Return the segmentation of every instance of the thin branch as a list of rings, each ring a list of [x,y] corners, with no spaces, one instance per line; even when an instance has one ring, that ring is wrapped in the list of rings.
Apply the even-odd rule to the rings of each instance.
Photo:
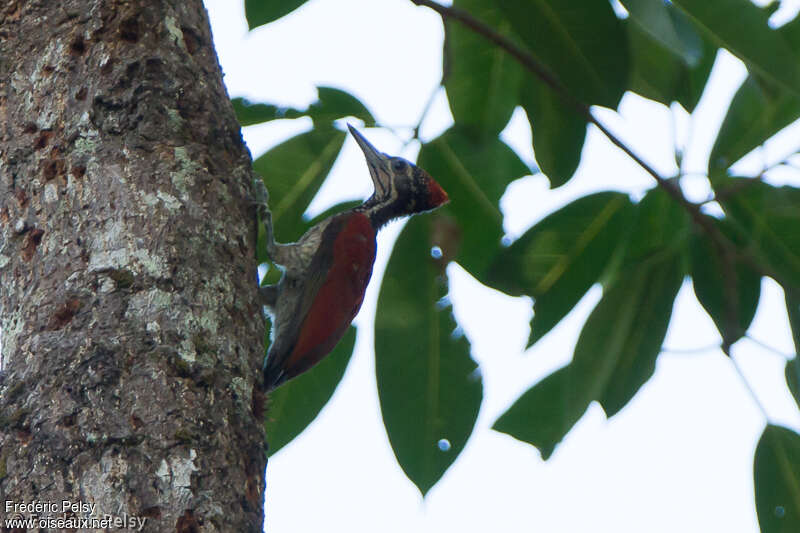
[[[411,0],[414,4],[427,7],[437,12],[444,18],[456,20],[504,50],[554,91],[579,114],[596,127],[613,143],[656,180],[658,185],[674,198],[704,230],[717,237],[721,237],[716,227],[703,216],[698,205],[691,202],[685,197],[677,184],[661,175],[607,128],[603,123],[592,114],[590,107],[570,93],[550,70],[527,51],[510,39],[465,11],[458,8],[445,6],[430,0]]]
[[[759,175],[751,178],[739,178],[732,184],[728,186],[720,188],[714,191],[714,196],[704,201],[699,205],[705,205],[714,202],[721,202],[736,195],[756,183],[763,182],[763,175]]]
[[[668,106],[669,114],[670,124],[673,146],[673,152],[676,165],[678,168],[678,177],[681,178],[685,177],[683,170],[684,162],[685,160],[683,147],[679,146],[678,132],[677,113],[674,108],[676,106]]]
[[[757,395],[747,379],[738,363],[734,358],[729,356],[728,358],[734,367],[738,376],[757,407],[761,412],[767,422],[771,424],[771,420],[764,406],[759,399]]]
[[[752,336],[752,335],[748,333],[743,336],[747,339],[763,349],[784,359],[789,360],[794,358],[797,356],[794,354],[788,354]]]
[[[670,355],[694,355],[708,351],[721,349],[721,343],[715,343],[702,347],[704,346],[693,348],[676,348],[662,347],[660,352]]]
[[[740,380],[751,397],[754,403],[767,421],[769,422],[770,418],[764,406],[759,399],[755,391],[747,379],[737,361],[730,355],[729,349],[722,344],[718,343],[705,347],[686,349],[673,349],[662,347],[661,352],[664,353],[678,355],[691,355],[713,349],[719,349],[723,351],[733,366]]]
[[[720,231],[711,218],[702,213],[701,206],[688,200],[676,181],[668,179],[662,176],[608,129],[602,122],[593,115],[589,106],[574,96],[549,69],[526,50],[511,39],[503,35],[462,9],[445,6],[431,0],[410,0],[414,4],[427,7],[439,13],[443,20],[456,20],[504,50],[555,92],[578,113],[597,128],[615,145],[633,160],[655,180],[688,214],[696,225],[708,234],[723,261],[723,276],[736,272],[734,261],[737,257],[763,275],[771,277],[786,287],[794,287],[771,269],[757,261],[749,254],[742,255],[737,253],[737,247]],[[726,305],[736,305],[730,298],[729,290],[726,290]]]
[[[570,103],[580,113],[584,114],[585,107],[581,101],[568,94],[560,82],[549,70],[526,51],[511,40],[476,18],[466,11],[455,7],[444,6],[430,0],[411,0],[414,4],[427,7],[435,11],[444,19],[449,19],[458,21],[506,51],[557,93],[567,96]]]
[[[419,119],[417,123],[413,129],[413,133],[412,138],[408,140],[406,144],[407,144],[416,139],[419,139],[419,133],[420,129],[432,106],[438,94],[441,89],[441,85],[435,88],[430,95],[424,107]]]
[[[712,350],[722,350],[728,355],[723,348],[723,343],[716,343],[705,346],[690,348],[673,348],[662,346],[661,352],[670,355],[693,355]],[[766,351],[787,361],[796,358],[796,354],[790,353],[786,353],[756,338],[749,333],[745,333],[742,337]]]
[[[720,231],[711,218],[702,213],[702,204],[693,203],[687,199],[676,180],[671,180],[661,175],[613,133],[593,114],[589,106],[574,96],[547,67],[515,42],[461,9],[441,5],[431,0],[411,0],[414,4],[427,7],[439,13],[443,20],[456,20],[504,50],[555,92],[569,105],[589,122],[599,129],[610,141],[632,159],[656,181],[657,185],[667,192],[688,214],[695,224],[708,235],[722,263],[725,306],[726,337],[730,337],[730,332],[735,331],[738,320],[738,309],[736,260],[740,259],[758,271],[775,279],[788,288],[792,285],[785,284],[768,268],[757,261],[749,254],[740,254],[736,246]],[[741,380],[754,402],[768,421],[769,416],[734,358],[729,357]],[[720,348],[729,356],[732,338],[724,338]]]

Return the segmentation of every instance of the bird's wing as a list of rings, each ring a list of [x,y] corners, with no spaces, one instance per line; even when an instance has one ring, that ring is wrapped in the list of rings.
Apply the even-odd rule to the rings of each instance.
[[[277,328],[280,334],[274,336],[265,363],[265,384],[268,388],[278,386],[284,379],[282,366],[293,350],[299,337],[299,331],[320,289],[325,282],[334,259],[333,244],[336,236],[341,230],[346,220],[345,214],[341,214],[324,221],[323,231],[315,231],[313,227],[298,243],[306,246],[305,251],[309,251],[311,243],[317,244],[316,249],[302,272],[287,271],[281,283],[289,285],[282,288],[281,297],[276,304],[273,328]],[[313,237],[307,240],[306,235]]]

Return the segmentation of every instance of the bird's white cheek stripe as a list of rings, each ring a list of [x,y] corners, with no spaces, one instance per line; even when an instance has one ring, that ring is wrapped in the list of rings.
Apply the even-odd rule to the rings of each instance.
[[[382,192],[387,195],[387,200],[393,201],[397,196],[395,181],[389,173],[384,170],[382,170],[381,174],[384,179],[381,182],[383,190]]]
[[[386,192],[386,186],[385,181],[391,182],[387,174],[378,166],[370,162],[368,162],[372,174],[376,176],[375,183],[376,193],[380,192],[379,196],[383,196]],[[380,188],[380,191],[377,189]]]

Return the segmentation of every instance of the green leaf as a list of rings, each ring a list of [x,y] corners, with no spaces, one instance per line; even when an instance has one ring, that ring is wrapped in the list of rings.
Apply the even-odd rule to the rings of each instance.
[[[795,354],[800,353],[800,292],[789,288],[784,288],[785,298],[785,305],[786,307],[795,347]]]
[[[673,0],[673,3],[683,10],[695,21],[709,32],[716,41],[744,61],[751,70],[769,78],[800,96],[800,60],[791,43],[782,33],[768,28],[768,13],[757,7],[750,0],[728,0],[724,2],[703,0]]]
[[[693,232],[690,245],[691,257],[690,273],[693,279],[693,288],[698,300],[711,317],[723,338],[723,346],[727,348],[741,338],[748,328],[755,314],[760,295],[761,275],[750,266],[736,257],[731,257],[729,261],[724,260],[723,252],[715,245],[705,232],[698,230]],[[740,239],[727,221],[707,217],[709,223],[717,226],[720,231],[735,243],[740,243]]]
[[[518,101],[518,94],[523,72],[521,66],[508,54],[463,24],[448,22],[445,18],[445,28],[444,83],[453,116],[458,125],[463,126],[463,130],[478,139],[497,135],[507,124]],[[507,36],[511,35],[511,26],[494,3],[484,0],[457,0],[453,6],[465,10],[478,19],[491,26],[501,34]]]
[[[679,89],[677,101],[690,113],[694,111],[704,91],[716,58],[718,48],[716,44],[710,40],[704,32],[702,32],[703,54],[698,64],[688,68],[688,71],[684,72],[679,80]],[[696,26],[686,19],[685,25],[688,31],[694,31]]]
[[[586,119],[565,103],[562,98],[538,80],[529,77],[520,92],[521,104],[525,110],[531,123],[533,146],[536,159],[542,171],[548,178],[553,188],[563,185],[572,177],[578,166],[586,134]]]
[[[238,122],[243,127],[279,119],[294,119],[303,116],[305,112],[292,108],[279,107],[271,104],[261,103],[254,103],[245,98],[237,97],[231,99]]]
[[[636,214],[632,223],[632,231],[619,269],[614,269],[601,300],[585,323],[578,340],[572,362],[575,379],[584,384],[584,390],[590,400],[599,400],[609,417],[614,415],[626,404],[653,373],[655,362],[670,320],[673,302],[685,275],[690,223],[685,211],[661,187],[649,191],[636,207]]]
[[[330,354],[309,371],[279,387],[270,394],[265,419],[265,429],[269,444],[269,454],[273,455],[297,436],[313,421],[332,396],[343,376],[352,354],[356,337],[356,328],[351,326]]]
[[[794,533],[800,530],[800,435],[790,429],[770,424],[765,429],[756,448],[754,466],[755,497],[757,514],[760,528],[763,533]]]
[[[245,0],[245,15],[248,22],[248,26],[250,30],[254,29],[259,26],[267,24],[276,20],[288,14],[304,4],[307,0]]]
[[[689,218],[684,209],[661,187],[655,187],[646,193],[637,206],[637,213],[633,225],[633,229],[626,253],[624,263],[628,267],[634,268],[642,261],[654,255],[660,255],[669,250],[678,250],[682,252],[687,251],[691,225]]]
[[[688,62],[685,57],[679,55],[652,36],[637,20],[629,21],[625,24],[630,42],[631,60],[631,73],[630,88],[642,96],[667,105],[677,101],[690,112],[694,110],[700,98],[715,58],[716,47],[707,39],[700,36],[684,15],[673,7],[669,7],[667,14],[671,18],[675,31],[691,42],[699,40],[699,54],[694,62]]]
[[[375,319],[375,341],[376,371],[381,408],[386,429],[394,452],[402,468],[424,495],[440,478],[460,453],[473,429],[482,400],[482,385],[477,366],[470,356],[470,344],[458,330],[449,305],[438,302],[444,294],[444,264],[430,257],[432,217],[428,215],[411,218],[396,242],[386,270],[380,292]]]
[[[662,0],[621,0],[630,14],[630,18],[635,22],[635,26],[640,28],[663,47],[682,60],[687,66],[696,66],[703,54],[703,48],[701,38],[694,32],[687,33],[684,27],[680,27],[673,7]]]
[[[800,115],[800,98],[795,92],[780,85],[763,76],[751,73],[738,90],[729,106],[727,113],[709,158],[709,175],[713,176],[726,169],[745,155],[792,122]],[[800,50],[800,17],[795,19],[776,30],[787,41],[793,50]]]
[[[769,267],[779,277],[778,281],[785,285],[800,287],[800,210],[800,189],[788,186],[775,187],[759,181],[751,183],[734,194],[721,199],[721,204],[737,230],[743,234],[750,249],[754,250],[758,260]],[[729,179],[726,183],[738,183],[742,179]]]
[[[480,279],[500,247],[500,240],[503,234],[502,222],[503,218],[499,206],[499,201],[508,183],[520,177],[530,174],[530,170],[508,146],[495,137],[476,142],[458,126],[454,126],[439,137],[423,145],[419,153],[418,164],[432,175],[449,194],[450,203],[437,212],[452,216],[461,234],[461,246],[455,255],[458,262],[472,274]]]
[[[636,207],[634,216],[620,215],[633,228],[630,237],[618,240],[627,244],[623,259],[612,259],[605,271],[610,280],[600,301],[587,320],[579,336],[571,364],[526,392],[495,428],[538,446],[545,459],[592,401],[598,400],[609,417],[617,413],[652,375],[670,319],[674,300],[680,288],[685,272],[685,257],[688,241],[689,221],[684,211],[659,187],[647,193]],[[621,262],[622,272],[609,276],[608,271],[617,272],[616,262]],[[578,215],[565,208],[559,216]]]
[[[609,418],[622,409],[638,390],[652,375],[671,316],[673,303],[684,278],[684,259],[680,251],[666,249],[632,267],[605,291],[602,298],[587,320],[579,336],[571,365],[574,378],[589,399],[599,400]]]
[[[651,376],[670,320],[673,302],[683,279],[682,258],[678,252],[669,251],[664,255],[647,260],[607,290],[583,327],[576,346],[572,362],[545,378],[523,394],[495,423],[493,428],[536,446],[545,460],[578,420],[592,401],[599,400],[609,417],[619,411]]]
[[[361,120],[364,122],[365,127],[370,127],[375,125],[375,120],[373,116],[363,103],[354,96],[347,92],[336,88],[321,86],[317,88],[318,92],[318,101],[312,104],[306,113],[318,124],[324,124],[332,122],[337,119],[348,116],[352,116]]]
[[[588,398],[580,393],[578,388],[581,384],[575,382],[569,364],[547,376],[517,399],[511,407],[499,417],[493,426],[494,430],[505,433],[513,437],[533,445],[539,450],[543,459],[548,459],[558,444],[580,418],[590,403]]]
[[[786,361],[785,372],[785,378],[789,389],[796,403],[800,408],[800,360],[798,356]]]
[[[800,294],[790,289],[784,288],[785,302],[791,330],[795,347],[795,354],[800,353]],[[787,360],[785,370],[785,377],[790,391],[799,407],[800,407],[800,359],[796,355],[791,359]]]
[[[638,24],[630,21],[625,24],[630,41],[631,59],[631,77],[630,86],[633,91],[643,96],[666,105],[678,99],[678,81],[685,66],[680,57],[676,55],[657,41]]]
[[[610,3],[593,0],[501,0],[498,4],[504,11],[513,28],[534,56],[546,66],[574,96],[586,104],[615,108],[625,90],[628,77],[628,43],[621,23],[612,10]]]
[[[336,159],[345,139],[345,133],[329,127],[323,128],[319,127],[294,137],[274,147],[255,160],[254,165],[256,172],[262,176],[269,193],[269,206],[272,211],[276,239],[280,242],[293,242],[302,235],[305,226],[302,216],[328,174]]]
[[[327,218],[349,210],[363,203],[363,200],[352,200],[339,203],[327,209],[306,222],[305,223],[305,230],[309,229],[318,223]]]
[[[533,344],[561,320],[600,278],[624,238],[631,223],[634,209],[627,195],[614,192],[602,192],[580,198],[546,217],[527,231],[509,247],[498,253],[486,278],[492,286],[512,295],[528,295],[535,299],[529,346]]]
[[[262,103],[253,103],[246,99],[238,97],[232,99],[235,113],[241,126],[248,126],[278,119],[295,119],[308,115],[320,127],[329,129],[334,120],[348,116],[352,116],[361,120],[368,127],[375,125],[375,119],[363,103],[354,96],[342,90],[329,87],[321,86],[317,88],[318,94],[318,100],[310,105],[305,111],[292,108],[279,107],[272,104]]]
[[[745,80],[733,97],[709,157],[709,175],[713,176],[723,171],[785,127],[790,124],[800,116],[800,98],[796,94],[766,80],[750,75]]]

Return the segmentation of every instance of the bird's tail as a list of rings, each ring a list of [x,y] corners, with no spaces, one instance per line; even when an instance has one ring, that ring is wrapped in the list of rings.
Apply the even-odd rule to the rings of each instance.
[[[283,369],[279,365],[278,358],[273,356],[275,354],[270,349],[265,360],[263,372],[264,380],[264,389],[267,391],[273,390],[283,383],[286,379],[286,375]]]

